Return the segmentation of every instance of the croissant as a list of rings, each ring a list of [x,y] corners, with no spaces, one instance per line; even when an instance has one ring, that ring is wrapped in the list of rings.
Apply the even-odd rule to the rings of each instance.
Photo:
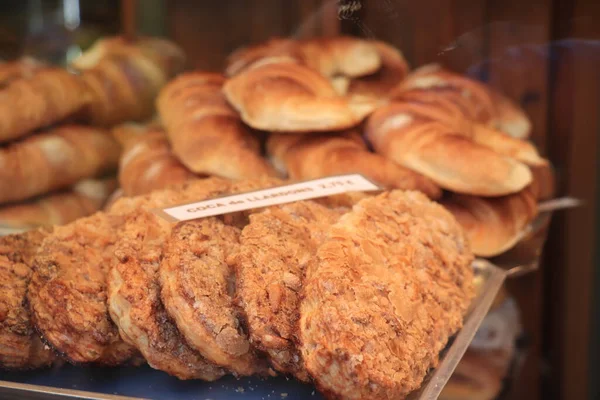
[[[486,257],[496,256],[512,248],[521,238],[527,226],[536,216],[538,212],[536,199],[533,191],[528,188],[515,194],[494,198],[484,198],[472,196],[454,194],[447,198],[442,200],[442,204],[453,214],[458,222],[463,228],[471,245],[472,250],[475,255]]]
[[[185,60],[184,55],[178,47],[167,41],[159,39],[141,39],[130,43],[119,37],[101,40],[85,53],[73,61],[72,67],[82,71],[82,77],[87,87],[90,104],[87,110],[87,117],[92,124],[102,126],[111,126],[126,121],[141,121],[150,118],[154,112],[154,101],[160,89],[173,77],[183,69]]]
[[[376,106],[377,102],[369,99],[356,99],[339,96],[329,81],[315,70],[296,63],[288,62],[270,62],[266,58],[227,81],[223,89],[228,101],[239,111],[244,122],[256,129],[274,132],[288,132],[307,133],[346,129],[358,125]]]
[[[261,44],[241,49],[234,52],[227,59],[226,76],[234,76],[255,63],[263,59],[270,58],[294,61],[314,69],[326,77],[331,78],[341,75],[350,78],[368,75],[376,72],[381,66],[382,60],[377,48],[371,41],[345,36],[318,38],[299,40],[275,38]]]
[[[425,175],[443,188],[461,193],[485,196],[499,196],[517,192],[531,183],[532,175],[527,166],[511,158],[502,156],[489,149],[474,142],[464,135],[457,132],[444,123],[423,121],[406,113],[389,112],[393,104],[379,109],[369,118],[366,128],[366,135],[376,152],[402,165]]]
[[[157,101],[157,105],[174,153],[188,169],[196,173],[214,175],[232,179],[250,178],[263,175],[275,176],[276,172],[260,154],[260,144],[256,135],[242,123],[236,111],[230,107],[223,96],[221,89],[225,80],[221,75],[208,73],[187,73],[175,79],[162,90]]]
[[[451,99],[455,102],[462,105],[464,111],[470,112],[471,120],[485,124],[518,138],[527,138],[531,132],[531,122],[523,111],[509,99],[485,85],[469,78],[443,69],[437,65],[427,65],[414,71],[393,90],[391,97],[395,98],[405,92],[415,90],[433,91],[437,97],[443,96]]]
[[[113,134],[121,144],[123,148],[119,164],[119,183],[124,195],[129,196],[140,195],[197,177],[194,173],[187,169],[172,153],[168,140],[163,130],[157,125],[143,125],[130,123],[117,126],[113,130]]]
[[[17,79],[9,82],[7,86],[0,91],[0,142],[4,142],[22,137],[34,130],[51,125],[74,114],[86,104],[85,87],[80,77],[59,68],[44,68],[29,78]]]
[[[117,187],[115,179],[96,180],[88,179],[77,183],[72,189],[54,193],[21,203],[8,205],[0,207],[0,226],[15,228],[27,228],[41,226],[63,225],[82,217],[90,215],[101,209],[108,197]]]
[[[407,75],[409,70],[409,66],[403,55],[398,49],[383,42],[378,41],[373,43],[381,58],[381,65],[380,69],[373,73],[368,75],[355,78],[348,83],[348,87],[345,92],[349,95],[356,96],[369,96],[375,98],[382,98],[388,96],[392,89],[396,87]]]
[[[312,179],[349,173],[359,173],[388,189],[418,190],[435,199],[441,197],[441,189],[429,179],[418,173],[396,164],[380,155],[369,152],[361,137],[355,132],[344,132],[344,133],[321,135],[300,135],[274,134],[270,136],[267,142],[267,148],[274,164],[285,170],[291,179],[298,180]]]
[[[76,125],[64,125],[32,136],[20,141],[12,143],[0,149],[0,203],[20,201],[52,191],[72,185],[82,179],[99,176],[117,167],[120,148],[117,142],[111,137],[109,133],[101,129]]]
[[[4,86],[14,80],[22,78],[31,78],[36,73],[43,68],[44,64],[39,61],[29,57],[24,57],[17,60],[5,62],[0,62],[0,86]]]
[[[385,107],[386,113],[391,115],[398,114],[408,114],[416,120],[424,122],[436,121],[446,125],[457,133],[465,135],[475,142],[488,148],[503,156],[510,157],[529,165],[540,165],[548,163],[538,153],[535,147],[527,141],[509,136],[504,133],[493,128],[473,121],[468,118],[460,105],[442,96],[432,96],[413,93],[408,93],[407,95],[395,98],[395,102]]]

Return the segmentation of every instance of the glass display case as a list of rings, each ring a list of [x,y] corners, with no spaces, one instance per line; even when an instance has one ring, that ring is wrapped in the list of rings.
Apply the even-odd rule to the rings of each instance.
[[[128,396],[148,398],[353,398],[530,399],[592,399],[600,394],[596,287],[600,282],[595,253],[600,89],[600,5],[586,0],[491,1],[321,0],[120,0],[33,0],[0,4],[0,275],[8,283],[0,301],[0,397],[66,395]],[[264,248],[273,252],[258,276],[258,292],[282,325],[253,322],[241,273],[243,241],[262,209],[215,218],[238,233],[211,232],[200,239],[176,225],[164,227],[155,209],[269,187],[355,173],[375,184],[383,197],[399,191],[419,191],[428,205],[407,214],[427,221],[425,239],[412,243],[415,232],[402,239],[412,251],[426,241],[436,256],[422,256],[441,271],[420,282],[424,306],[432,325],[415,331],[437,332],[444,346],[428,338],[422,369],[401,344],[386,345],[392,367],[376,379],[382,364],[368,364],[366,349],[397,334],[412,343],[396,301],[407,307],[405,298],[389,301],[392,312],[351,319],[340,337],[354,324],[362,326],[354,341],[382,318],[381,337],[354,354],[342,343],[316,371],[308,362],[314,348],[307,344],[308,270],[318,275],[329,235],[348,237],[368,229],[365,222],[342,234],[339,221],[356,221],[372,194],[343,193],[338,197],[315,196],[317,205],[338,211],[338,217],[307,217],[278,203],[272,206],[303,220],[311,241],[281,237],[283,251],[266,239],[251,252],[253,261]],[[197,294],[206,284],[197,269],[184,289],[192,311],[168,299],[166,271],[174,236],[183,243],[173,265],[192,266],[208,252],[226,293]],[[196,296],[228,303],[214,318],[235,325],[229,340],[241,340],[249,357],[229,354],[214,331],[198,340],[198,329],[186,329],[203,305]],[[155,339],[171,328],[183,347],[210,364],[203,374],[234,375],[209,383],[186,380],[202,377],[185,355],[154,358],[174,343]],[[399,262],[380,261],[370,244],[363,248],[366,280],[373,265],[411,265],[410,277],[421,275],[420,259],[387,243],[381,251]],[[478,294],[460,283],[443,280],[470,256],[474,261]],[[132,303],[118,303],[134,297],[161,315],[144,324],[131,323]],[[121,295],[123,276],[136,271],[131,258],[145,275],[136,285],[149,290]],[[463,235],[450,246],[440,237],[454,233],[429,206],[443,209]],[[400,278],[373,269],[380,285],[394,287]],[[394,215],[375,212],[380,227],[374,235],[394,223]],[[402,373],[406,359],[419,384]],[[216,256],[206,248],[222,249],[224,243],[236,243]],[[279,302],[296,310],[282,318]],[[435,301],[443,304],[445,315],[432,311]],[[462,329],[449,323],[459,311]],[[349,364],[333,365],[342,352]],[[286,185],[278,202],[292,195]],[[420,313],[403,309],[413,322]],[[11,335],[12,346],[1,341],[2,334]],[[273,279],[271,267],[284,275]],[[200,179],[213,189],[199,188]]]

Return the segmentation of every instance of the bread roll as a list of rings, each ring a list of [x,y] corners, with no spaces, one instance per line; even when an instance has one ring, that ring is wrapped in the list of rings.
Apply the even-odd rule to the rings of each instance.
[[[367,121],[366,135],[376,152],[402,165],[427,176],[443,188],[461,193],[485,196],[499,196],[518,192],[531,183],[532,177],[530,170],[523,164],[511,158],[499,155],[492,150],[477,143],[443,123],[424,120],[418,116],[403,112],[396,112],[396,105],[392,104],[377,110]]]
[[[84,106],[87,102],[85,85],[79,76],[70,73],[63,69],[57,68],[44,68],[28,78],[18,79],[9,82],[7,86],[0,91],[0,142],[4,142],[22,137],[39,128],[45,127],[62,120],[74,114]]]
[[[269,152],[275,165],[283,167],[291,179],[298,180],[305,180],[350,173],[359,173],[388,189],[419,190],[431,198],[438,198],[441,194],[440,188],[429,179],[409,169],[402,167],[379,155],[369,152],[361,138],[356,132],[345,132],[345,133],[321,135],[297,135],[275,134],[268,139],[267,146]]]
[[[380,69],[382,63],[381,56],[373,42],[367,40],[344,36],[317,38],[299,40],[275,38],[260,44],[237,50],[229,56],[226,69],[226,75],[231,76],[238,74],[255,63],[267,58],[274,58],[293,61],[307,66],[316,70],[323,75],[329,78],[342,75],[349,78],[364,76],[374,73]]]
[[[181,183],[199,177],[185,167],[172,153],[167,137],[161,127],[155,124],[146,126],[138,124],[129,123],[120,125],[113,129],[113,133],[123,147],[119,165],[119,184],[125,196],[136,196],[151,192],[151,191],[168,187],[169,185]]]
[[[121,37],[100,40],[89,50],[73,61],[72,67],[82,71],[82,76],[87,86],[90,104],[87,110],[87,117],[94,125],[108,126],[127,121],[142,121],[151,117],[154,111],[154,101],[160,89],[170,79],[183,70],[185,59],[183,53],[177,46],[165,40],[153,38],[142,38],[130,43]]]
[[[358,77],[350,81],[346,91],[348,95],[355,96],[366,96],[378,99],[387,97],[392,90],[405,78],[409,70],[409,66],[402,53],[394,47],[383,42],[377,41],[374,45],[381,58],[381,67],[375,72],[365,76]]]
[[[0,62],[0,87],[5,85],[14,80],[23,78],[27,79],[32,77],[32,76],[43,68],[44,64],[39,61],[29,57],[22,57],[24,58],[6,62]]]
[[[472,120],[500,130],[516,138],[527,138],[531,132],[531,123],[525,113],[509,99],[484,84],[464,76],[450,72],[437,65],[426,65],[414,71],[393,90],[392,97],[396,97],[404,92],[416,90],[435,91],[437,96],[448,96],[454,101],[461,104],[470,112]]]
[[[71,189],[42,196],[30,201],[0,207],[0,226],[14,228],[27,228],[41,226],[63,225],[82,217],[90,215],[101,209],[109,196],[117,188],[116,179],[94,180],[89,179],[79,182]]]
[[[158,101],[158,108],[175,155],[180,159],[183,164],[195,173],[214,175],[234,179],[238,179],[262,176],[275,176],[276,172],[260,154],[260,144],[256,135],[242,123],[236,111],[229,106],[222,94],[221,89],[224,79],[221,75],[208,73],[187,73],[174,80],[161,91]]]
[[[76,125],[64,125],[29,137],[21,141],[12,143],[0,149],[0,203],[20,201],[52,191],[70,186],[83,179],[99,176],[117,168],[120,147],[107,131],[98,128]]]
[[[482,257],[492,257],[500,254],[512,248],[520,239],[525,232],[526,228],[538,214],[537,204],[535,195],[531,189],[527,188],[521,192],[507,196],[492,198],[484,198],[472,196],[454,194],[442,200],[442,204],[452,213],[463,228],[470,242],[473,253]]]
[[[313,69],[291,62],[270,62],[264,60],[225,82],[224,92],[229,102],[239,111],[244,122],[256,129],[274,132],[286,132],[309,133],[346,129],[357,125],[376,107],[376,101],[364,99],[355,99],[339,96],[329,81]]]

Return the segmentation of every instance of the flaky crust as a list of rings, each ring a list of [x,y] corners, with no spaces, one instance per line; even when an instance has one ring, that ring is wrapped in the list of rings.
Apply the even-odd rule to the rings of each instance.
[[[157,105],[174,153],[188,169],[196,173],[220,176],[232,179],[254,178],[261,176],[275,176],[276,172],[260,154],[260,145],[257,134],[243,124],[237,112],[230,107],[221,91],[225,79],[220,74],[192,72],[180,76],[168,84],[160,93]]]
[[[123,342],[120,338],[116,327],[110,319],[107,308],[106,277],[109,268],[113,261],[116,231],[124,223],[121,217],[100,213],[92,215],[65,226],[55,228],[52,234],[44,239],[34,260],[36,266],[28,290],[28,298],[33,322],[45,341],[72,363],[93,363],[107,365],[117,365],[128,361],[135,353],[134,349]]]
[[[488,196],[500,196],[517,192],[531,183],[532,177],[530,170],[526,165],[514,159],[500,155],[489,148],[481,145],[442,122],[426,120],[419,116],[397,109],[399,104],[390,104],[379,109],[370,116],[366,128],[366,135],[376,152],[385,156],[398,163],[423,174],[445,189],[461,193]]]
[[[22,228],[44,226],[62,225],[92,214],[101,209],[108,197],[117,186],[115,179],[105,179],[103,180],[84,180],[80,182],[71,189],[42,196],[29,201],[0,207],[0,225],[9,227]]]
[[[442,204],[452,213],[464,230],[474,254],[484,257],[490,257],[498,255],[512,248],[526,232],[526,228],[538,214],[536,194],[530,187],[515,194],[494,198],[485,198],[473,196],[454,194],[442,200]]]
[[[160,268],[161,295],[164,304],[188,343],[211,361],[228,369],[238,375],[250,375],[261,370],[261,365],[239,321],[237,308],[233,303],[233,273],[227,263],[227,257],[238,248],[240,228],[227,225],[217,218],[206,218],[200,220],[183,223],[174,228],[166,244]]]
[[[255,129],[278,132],[305,132],[340,130],[356,126],[376,107],[376,102],[369,99],[339,96],[332,85],[325,77],[309,67],[293,62],[272,62],[266,59],[254,65],[226,82],[223,89],[228,101],[240,114],[243,121]]]
[[[62,125],[0,148],[0,203],[12,202],[23,200],[55,190],[70,186],[85,178],[97,177],[117,168],[120,149],[118,144],[107,131],[93,127],[78,125]]]
[[[242,233],[240,250],[232,260],[236,271],[237,301],[244,313],[253,345],[269,354],[271,362],[278,371],[291,374],[304,381],[309,379],[296,346],[300,301],[303,281],[308,269],[315,269],[315,255],[317,247],[323,241],[326,231],[330,225],[336,222],[342,211],[328,209],[316,203],[306,201],[268,208],[263,212],[250,215],[250,224],[245,227]]]
[[[356,132],[349,131],[342,133],[315,135],[272,134],[267,141],[267,146],[272,162],[280,169],[284,169],[291,179],[304,180],[351,173],[359,173],[379,184],[382,188],[391,189],[418,190],[424,193],[429,197],[435,199],[441,197],[441,189],[430,179],[414,171],[399,165],[381,155],[372,153],[368,150],[361,138]]]
[[[47,233],[43,231],[32,231],[24,234],[12,235],[0,238],[0,288],[2,292],[0,299],[0,369],[34,369],[49,366],[55,359],[54,355],[50,349],[42,343],[31,322],[29,309],[26,305],[26,293],[32,272],[32,259],[37,247]]]
[[[428,369],[436,365],[438,356],[450,336],[459,329],[473,294],[471,262],[473,257],[461,229],[449,213],[417,192],[392,191],[362,201],[329,230],[328,238],[317,252],[319,267],[306,279],[304,298],[301,307],[300,333],[305,364],[320,390],[332,398],[359,399],[391,399],[402,398],[419,387]]]
[[[174,226],[148,210],[155,208],[204,199],[233,192],[237,192],[275,185],[279,180],[267,178],[245,181],[238,183],[218,178],[210,178],[202,180],[191,181],[173,188],[155,192],[148,195],[135,198],[124,198],[117,201],[111,206],[111,212],[127,215],[127,222],[119,235],[119,244],[116,250],[119,261],[112,269],[109,284],[109,308],[113,319],[117,324],[124,339],[138,348],[151,366],[183,379],[201,378],[207,380],[214,380],[225,373],[222,369],[208,362],[202,355],[191,348],[179,332],[175,324],[168,314],[160,297],[159,270],[163,255],[164,245]],[[231,218],[231,223],[236,223],[239,219]],[[179,318],[174,314],[175,321]]]
[[[151,125],[146,126],[135,124],[122,124],[113,129],[113,133],[121,143],[123,148],[119,163],[119,183],[125,195],[130,196],[141,195],[198,177],[180,162],[173,153],[165,133],[160,127]]]
[[[19,79],[9,82],[8,86],[0,90],[0,142],[16,139],[24,136],[36,129],[48,126],[76,113],[87,103],[86,88],[81,78],[62,69],[47,67],[28,78]]]

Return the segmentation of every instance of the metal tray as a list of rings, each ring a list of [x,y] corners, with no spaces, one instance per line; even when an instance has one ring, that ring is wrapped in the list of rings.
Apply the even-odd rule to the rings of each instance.
[[[31,399],[63,399],[68,398],[91,399],[121,399],[142,398],[146,399],[211,400],[235,399],[256,400],[279,400],[323,399],[313,386],[282,377],[268,379],[227,377],[212,383],[197,381],[180,381],[148,366],[111,368],[64,366],[45,370],[25,372],[0,372],[0,399],[26,398]],[[465,319],[463,328],[452,338],[451,342],[441,354],[439,366],[428,374],[421,388],[409,396],[410,400],[433,400],[437,398],[463,355],[490,307],[508,272],[484,260],[477,260],[472,264],[477,277],[483,281]]]

